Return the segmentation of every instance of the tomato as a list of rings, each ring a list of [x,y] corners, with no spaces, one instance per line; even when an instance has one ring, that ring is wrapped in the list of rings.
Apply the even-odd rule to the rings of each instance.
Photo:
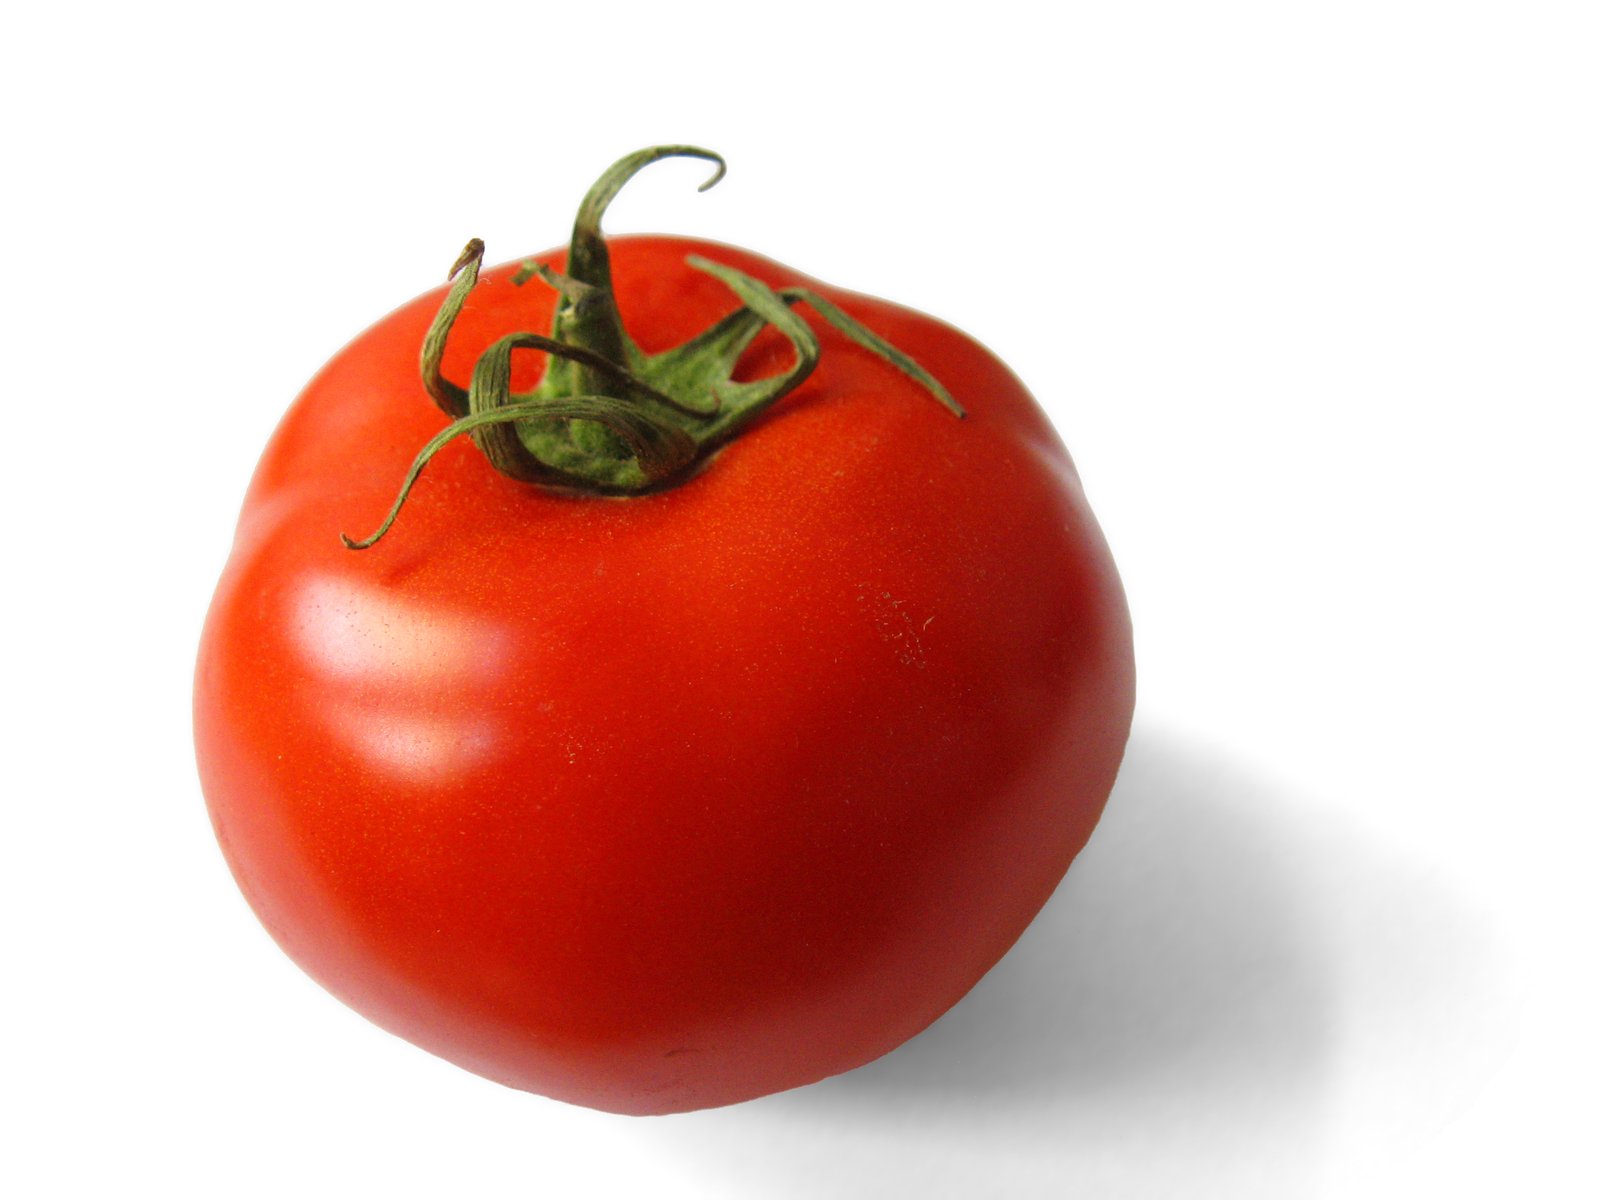
[[[958,421],[913,377],[828,321],[815,321],[816,367],[803,382],[689,472],[623,497],[508,479],[464,439],[438,450],[385,538],[359,554],[340,544],[339,531],[377,524],[418,450],[442,428],[417,369],[418,351],[447,296],[464,297],[441,360],[442,378],[467,378],[503,334],[545,328],[581,288],[559,294],[509,265],[408,303],[353,341],[318,374],[282,420],[255,474],[200,644],[195,701],[197,759],[215,833],[244,895],[283,950],[336,996],[396,1035],[513,1088],[620,1113],[661,1113],[721,1105],[815,1081],[886,1053],[937,1019],[1004,954],[1044,903],[1093,829],[1118,769],[1134,698],[1129,622],[1117,574],[1067,453],[1026,388],[991,353],[947,325],[899,306],[830,288],[743,249],[653,235],[609,242],[611,287],[630,336],[649,354],[691,339],[740,306],[725,279],[687,262],[699,255],[776,289],[803,288],[836,305],[941,381],[967,414]],[[786,338],[768,327],[742,355],[735,384],[774,377],[795,360]],[[537,354],[511,364],[518,387],[539,380]],[[538,260],[559,273],[573,265],[557,251]]]

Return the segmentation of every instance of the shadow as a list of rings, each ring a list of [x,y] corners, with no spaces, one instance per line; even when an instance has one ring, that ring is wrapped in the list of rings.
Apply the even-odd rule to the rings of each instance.
[[[1292,877],[1273,797],[1265,788],[1215,760],[1141,733],[1133,741],[1101,826],[1050,902],[1006,958],[951,1012],[904,1048],[866,1067],[791,1095],[794,1105],[879,1105],[942,1092],[965,1103],[1033,1107],[1047,1093],[1091,1097],[1106,1088],[1124,1090],[1203,1076],[1211,1082],[1254,1080],[1286,1087],[1321,1070],[1329,1031],[1328,979],[1319,960],[1319,936]]]
[[[1101,826],[1048,905],[1008,956],[955,1008],[923,1034],[875,1063],[809,1087],[726,1109],[652,1121],[647,1131],[716,1195],[784,1198],[1085,1196],[1292,1197],[1317,1194],[1337,1110],[1369,1113],[1408,1091],[1422,1108],[1438,1107],[1423,1078],[1440,1077],[1441,1055],[1424,1052],[1399,1071],[1392,1069],[1441,1022],[1458,1030],[1446,1053],[1478,1036],[1458,1016],[1481,1012],[1482,935],[1439,889],[1343,828],[1323,807],[1252,777],[1214,751],[1138,727]],[[1351,1103],[1343,1095],[1353,1062],[1366,1090]]]

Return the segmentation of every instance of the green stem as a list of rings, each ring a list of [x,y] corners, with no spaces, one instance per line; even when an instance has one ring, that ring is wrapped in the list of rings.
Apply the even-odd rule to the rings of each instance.
[[[601,222],[609,205],[637,172],[666,157],[695,157],[717,164],[701,191],[721,180],[726,166],[717,154],[693,146],[663,146],[644,149],[617,161],[590,189],[577,212],[565,274],[529,261],[512,278],[517,285],[537,277],[558,293],[550,335],[519,331],[502,336],[479,357],[467,388],[446,379],[442,364],[450,334],[479,275],[485,246],[478,238],[470,241],[449,272],[451,286],[423,341],[420,366],[424,388],[452,421],[418,453],[389,512],[373,535],[359,541],[339,535],[349,549],[367,549],[389,532],[425,465],[449,441],[468,433],[496,470],[521,481],[602,495],[638,495],[683,479],[717,447],[737,437],[755,418],[805,382],[817,364],[822,349],[815,333],[792,309],[803,302],[840,333],[902,371],[959,418],[966,410],[920,365],[827,299],[805,288],[776,289],[724,263],[692,255],[687,264],[720,280],[743,305],[701,334],[664,352],[646,356],[628,335],[617,307]],[[771,326],[788,340],[796,356],[790,368],[760,380],[737,381],[733,378],[740,356],[762,329]],[[510,392],[511,357],[527,349],[548,355],[543,378],[530,394]]]

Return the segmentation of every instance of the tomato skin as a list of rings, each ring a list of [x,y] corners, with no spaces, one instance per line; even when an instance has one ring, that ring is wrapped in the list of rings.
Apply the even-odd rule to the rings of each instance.
[[[418,380],[417,353],[442,291],[403,306],[336,355],[290,409],[259,464],[201,641],[195,699],[197,756],[217,838],[246,897],[282,948],[332,993],[389,1030],[490,1079],[619,1114],[667,1113],[727,1104],[847,1071],[896,1047],[952,1006],[1021,935],[1092,831],[1121,760],[1134,698],[1129,616],[1115,570],[1066,452],[1028,392],[993,355],[949,327],[900,307],[831,289],[742,250],[679,238],[613,238],[615,289],[631,334],[649,352],[686,340],[738,305],[720,283],[683,265],[695,253],[730,263],[776,287],[803,284],[828,296],[940,378],[970,413],[958,422],[890,366],[818,323],[824,353],[813,377],[688,481],[649,496],[607,499],[550,493],[497,475],[464,438],[434,459],[390,535],[366,552],[346,551],[336,536],[376,525],[418,448],[445,423]],[[497,335],[549,327],[549,289],[512,286],[508,266],[484,272],[453,333],[445,372],[458,380]],[[762,374],[787,360],[781,339],[762,335],[745,367]]]

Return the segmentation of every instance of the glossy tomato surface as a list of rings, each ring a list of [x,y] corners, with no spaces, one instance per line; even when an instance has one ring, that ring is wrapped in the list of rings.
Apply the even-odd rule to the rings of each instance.
[[[620,500],[551,493],[498,475],[465,438],[437,455],[387,538],[363,553],[339,543],[379,522],[419,447],[445,424],[418,380],[418,350],[443,290],[401,308],[340,352],[289,410],[259,465],[202,639],[194,709],[201,780],[220,844],[251,906],[287,953],[334,994],[390,1031],[486,1077],[552,1097],[619,1113],[664,1113],[732,1103],[848,1070],[893,1049],[951,1007],[1007,950],[1049,896],[1096,823],[1120,762],[1134,698],[1129,622],[1117,575],[1067,454],[1036,404],[1005,366],[973,341],[927,316],[831,288],[727,246],[652,236],[611,241],[617,297],[632,336],[648,352],[686,340],[738,305],[723,285],[683,262],[702,253],[775,285],[813,286],[938,376],[970,414],[958,421],[900,372],[817,321],[823,356],[810,379],[685,483]],[[551,292],[487,270],[453,332],[445,372],[462,379],[494,337],[550,326]],[[742,374],[766,374],[790,359],[770,330],[747,354]],[[541,369],[530,354],[519,387]]]

